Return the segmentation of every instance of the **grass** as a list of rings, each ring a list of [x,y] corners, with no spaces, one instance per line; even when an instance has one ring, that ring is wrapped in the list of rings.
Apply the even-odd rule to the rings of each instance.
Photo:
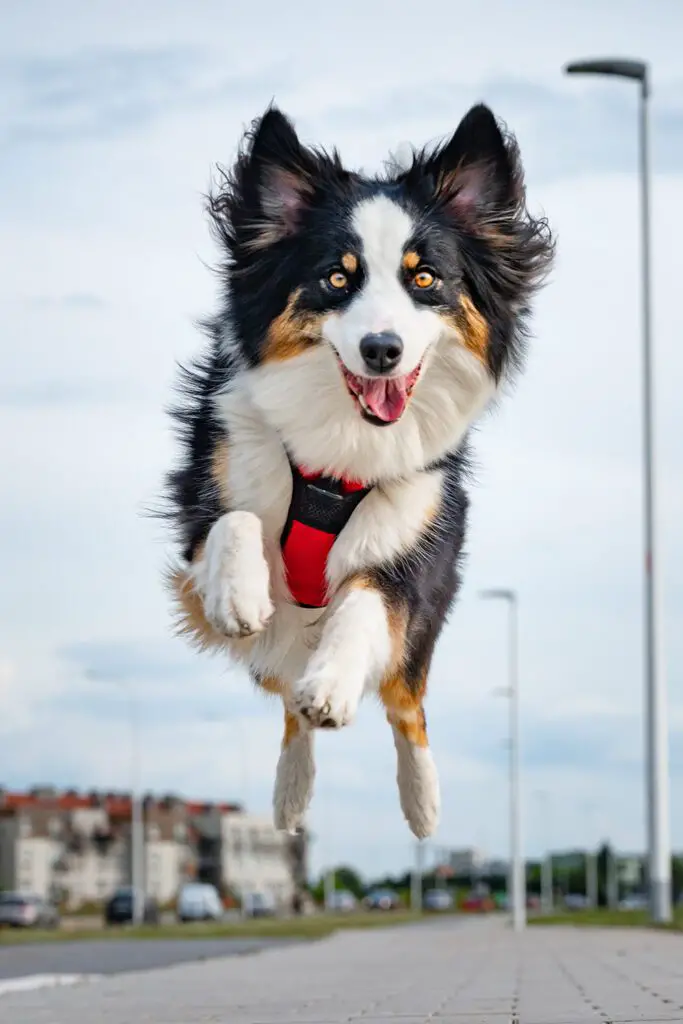
[[[558,925],[584,927],[664,927],[670,930],[678,931],[683,930],[683,908],[677,908],[674,912],[674,919],[671,925],[661,926],[652,925],[647,911],[614,910],[604,909],[560,912],[550,915],[540,915],[529,918],[529,923],[538,926]]]
[[[406,911],[397,911],[392,913],[374,912],[339,914],[318,914],[314,916],[282,919],[263,919],[229,922],[168,923],[157,926],[82,928],[59,929],[47,931],[28,929],[0,929],[0,946],[55,942],[88,941],[106,941],[114,939],[230,939],[293,938],[307,940],[323,938],[341,929],[356,928],[372,928],[414,923],[421,919],[419,915]]]

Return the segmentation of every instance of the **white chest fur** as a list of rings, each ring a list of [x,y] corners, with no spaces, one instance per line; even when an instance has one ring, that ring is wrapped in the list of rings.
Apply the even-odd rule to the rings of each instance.
[[[324,610],[301,608],[293,604],[286,584],[280,542],[292,495],[291,471],[285,450],[277,433],[267,424],[246,393],[236,391],[219,398],[217,407],[225,424],[229,442],[225,472],[227,476],[226,486],[233,510],[248,511],[259,517],[263,525],[264,548],[271,575],[271,589],[275,612],[267,629],[255,638],[235,641],[230,645],[235,655],[261,674],[273,675],[290,684],[301,676],[312,651],[317,645],[324,618]],[[401,479],[378,485],[361,501],[335,543],[328,560],[326,575],[331,595],[350,575],[392,560],[418,543],[420,535],[440,504],[443,475],[438,471],[416,471]]]

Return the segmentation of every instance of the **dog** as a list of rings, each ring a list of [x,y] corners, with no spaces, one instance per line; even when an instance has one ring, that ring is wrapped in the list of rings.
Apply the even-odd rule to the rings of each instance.
[[[393,732],[401,809],[415,837],[433,835],[440,815],[439,779],[428,743],[424,703],[433,651],[458,591],[467,508],[468,429],[523,366],[532,297],[544,282],[553,261],[554,241],[547,220],[528,213],[519,145],[486,105],[478,104],[464,116],[452,137],[370,177],[345,169],[338,154],[302,144],[290,119],[273,104],[246,130],[233,167],[220,170],[206,204],[222,255],[219,312],[203,324],[209,342],[200,358],[180,370],[180,400],[173,409],[183,458],[167,476],[167,514],[175,527],[180,551],[168,575],[181,631],[201,648],[224,650],[247,669],[257,687],[282,699],[285,725],[273,796],[275,826],[292,833],[301,827],[314,790],[314,731],[348,726],[366,693],[379,697]]]

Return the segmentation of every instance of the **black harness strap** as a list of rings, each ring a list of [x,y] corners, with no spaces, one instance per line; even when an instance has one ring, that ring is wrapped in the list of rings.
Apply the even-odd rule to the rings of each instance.
[[[323,595],[327,554],[359,504],[372,488],[366,487],[344,492],[343,481],[325,476],[307,479],[290,458],[293,485],[290,505],[280,541],[293,599],[302,607],[325,607]],[[315,596],[313,603],[306,599]]]

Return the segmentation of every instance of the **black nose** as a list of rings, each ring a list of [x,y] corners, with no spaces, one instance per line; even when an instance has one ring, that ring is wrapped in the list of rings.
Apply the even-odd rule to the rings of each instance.
[[[396,367],[402,357],[403,345],[401,338],[395,333],[388,331],[366,334],[360,341],[360,352],[367,367],[373,372],[379,374],[386,374]]]

